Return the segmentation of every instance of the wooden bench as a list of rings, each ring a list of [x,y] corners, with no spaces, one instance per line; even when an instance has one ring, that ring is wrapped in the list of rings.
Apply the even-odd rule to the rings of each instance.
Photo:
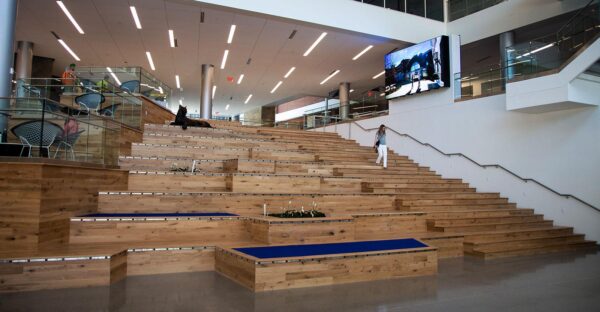
[[[433,275],[437,273],[437,250],[416,239],[407,239],[348,242],[305,245],[289,245],[235,248],[215,248],[215,270],[238,283],[256,292],[273,290],[327,285],[415,276]]]

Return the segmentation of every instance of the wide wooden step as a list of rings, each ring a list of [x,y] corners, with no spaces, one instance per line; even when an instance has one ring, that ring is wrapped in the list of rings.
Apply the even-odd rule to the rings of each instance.
[[[500,242],[513,240],[526,239],[561,236],[569,235],[573,234],[573,227],[552,226],[554,227],[542,228],[527,228],[521,229],[503,230],[480,232],[473,232],[465,235],[465,243],[475,244],[493,242]]]
[[[508,204],[508,199],[504,198],[475,198],[471,199],[414,199],[402,200],[402,205],[417,208],[421,206],[448,206],[452,205],[461,206],[482,205],[489,204]]]
[[[489,253],[518,249],[532,248],[541,247],[547,245],[552,245],[558,243],[564,243],[581,242],[585,240],[585,235],[581,234],[561,234],[563,235],[558,235],[535,238],[531,238],[513,239],[495,242],[479,243],[465,243],[465,251],[476,253],[476,252]]]
[[[475,251],[469,252],[470,255],[478,256],[487,259],[520,256],[543,254],[554,252],[572,251],[579,250],[597,250],[598,246],[595,241],[577,240],[571,242],[566,239],[556,241],[548,240],[543,243],[539,242],[537,246],[533,246],[525,247],[517,246],[500,250],[492,250],[494,249]]]
[[[459,211],[472,210],[478,210],[501,209],[517,209],[516,204],[512,203],[508,203],[504,204],[464,204],[442,205],[432,205],[410,206],[405,206],[401,204],[398,205],[398,209],[404,211],[421,211],[430,213],[431,212]]]
[[[407,193],[398,195],[397,198],[408,201],[413,200],[429,200],[452,199],[463,199],[467,200],[478,199],[503,199],[499,197],[499,193],[485,193],[481,192],[475,193],[466,193],[456,192],[448,191],[450,192],[428,193]]]
[[[498,224],[526,222],[537,221],[543,220],[543,215],[533,215],[513,216],[514,215],[508,216],[486,217],[460,218],[452,218],[444,219],[440,218],[432,219],[428,220],[428,225],[432,227],[462,226],[478,225],[493,224]]]
[[[485,231],[506,230],[517,229],[551,227],[553,224],[553,222],[549,220],[533,220],[529,221],[519,221],[512,223],[493,223],[485,224],[463,225],[458,225],[436,226],[428,228],[434,231],[442,232],[455,233],[461,233],[480,232]]]
[[[485,209],[481,210],[476,210],[454,211],[447,211],[427,212],[427,219],[433,220],[438,219],[477,218],[482,217],[493,217],[516,216],[522,216],[531,215],[535,212],[533,209]]]

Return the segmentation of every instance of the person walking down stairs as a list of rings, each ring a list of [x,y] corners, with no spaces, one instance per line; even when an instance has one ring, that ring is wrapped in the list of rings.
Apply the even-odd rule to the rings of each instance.
[[[378,157],[376,161],[376,164],[380,164],[380,163],[383,157],[383,166],[386,170],[387,168],[387,153],[386,138],[385,125],[381,124],[376,134],[375,145],[376,149],[377,147]]]

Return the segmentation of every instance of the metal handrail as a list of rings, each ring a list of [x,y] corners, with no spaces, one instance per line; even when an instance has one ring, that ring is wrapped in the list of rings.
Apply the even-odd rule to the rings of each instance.
[[[559,196],[564,197],[568,199],[572,198],[586,205],[599,212],[600,212],[599,208],[585,201],[574,195],[570,194],[563,194],[553,189],[534,179],[530,178],[524,178],[520,176],[512,171],[498,164],[481,164],[469,157],[461,153],[446,153],[434,146],[429,143],[425,143],[417,139],[410,135],[405,133],[401,133],[391,128],[386,126],[386,129],[400,136],[407,137],[421,145],[429,147],[441,154],[448,157],[455,156],[459,156],[464,158],[468,160],[478,166],[484,169],[491,167],[501,169],[515,177],[526,183],[530,181],[535,183],[553,193]],[[371,131],[378,130],[378,127],[374,128],[366,128],[362,127],[358,122],[352,122],[360,128],[365,131]]]

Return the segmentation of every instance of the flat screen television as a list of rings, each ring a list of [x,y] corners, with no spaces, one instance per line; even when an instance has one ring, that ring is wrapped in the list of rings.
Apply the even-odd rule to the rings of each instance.
[[[447,36],[440,36],[403,49],[390,53],[385,56],[385,88],[386,98],[389,99],[415,94],[436,89],[450,87],[449,58],[449,40]]]

